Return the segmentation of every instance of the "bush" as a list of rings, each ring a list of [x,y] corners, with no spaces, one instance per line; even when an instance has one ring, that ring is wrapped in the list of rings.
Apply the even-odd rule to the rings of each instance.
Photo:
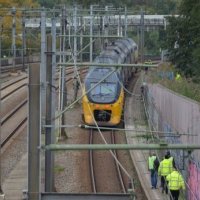
[[[182,95],[192,99],[196,101],[200,102],[200,84],[197,84],[200,82],[199,78],[197,79],[186,78],[182,76],[181,75],[181,79],[177,81],[175,78],[168,78],[172,76],[167,76],[167,74],[169,74],[173,72],[174,76],[177,73],[175,68],[171,65],[168,63],[162,63],[157,69],[155,74],[155,71],[152,71],[151,75],[151,79],[152,83],[158,83],[171,90]],[[160,74],[166,74],[161,76],[160,75]]]

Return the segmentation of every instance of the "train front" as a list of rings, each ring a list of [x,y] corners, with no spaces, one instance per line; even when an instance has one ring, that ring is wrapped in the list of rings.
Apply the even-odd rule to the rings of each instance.
[[[121,119],[123,107],[124,99],[124,92],[119,82],[120,77],[119,76],[119,72],[115,72],[102,81],[102,79],[108,75],[115,68],[100,68],[96,67],[90,71],[85,81],[85,95],[82,102],[83,104],[83,117],[86,124],[91,125],[96,125],[95,122],[100,126],[115,126],[119,124]]]

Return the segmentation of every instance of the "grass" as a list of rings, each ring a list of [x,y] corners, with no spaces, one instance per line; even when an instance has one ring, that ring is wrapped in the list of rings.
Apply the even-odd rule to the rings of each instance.
[[[54,167],[54,172],[56,173],[60,173],[64,171],[66,169],[64,167],[60,166],[59,166],[58,165]]]
[[[176,70],[173,66],[168,64],[169,63],[163,63],[157,70],[155,74],[155,71],[154,71],[150,73],[150,81],[153,83],[158,83],[171,90],[182,95],[194,100],[200,102],[200,85],[198,84],[193,83],[190,79],[186,79],[186,78],[182,76],[180,80],[174,80],[176,79],[171,76],[173,73],[175,78]]]

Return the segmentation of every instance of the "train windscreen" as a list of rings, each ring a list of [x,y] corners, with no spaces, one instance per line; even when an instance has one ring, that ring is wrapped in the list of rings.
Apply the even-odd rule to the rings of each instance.
[[[98,84],[93,90],[92,88],[91,95],[94,96],[114,96],[116,92],[116,83],[102,83]],[[91,88],[95,86],[96,83],[91,83]]]

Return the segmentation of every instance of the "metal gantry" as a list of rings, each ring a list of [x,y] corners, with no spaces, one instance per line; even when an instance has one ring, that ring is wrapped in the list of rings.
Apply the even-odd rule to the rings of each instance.
[[[42,147],[42,149],[47,150],[53,151],[66,150],[166,150],[170,149],[171,150],[175,149],[176,150],[180,149],[190,151],[200,149],[200,145],[182,144],[169,144],[165,143],[155,144],[144,144],[140,143],[142,144],[92,144],[94,145],[88,144],[65,144],[67,145],[61,144],[53,144]]]
[[[118,144],[114,145],[56,145],[54,141],[55,119],[55,106],[55,94],[52,89],[54,85],[53,76],[55,73],[55,68],[61,66],[60,86],[59,91],[63,91],[60,94],[59,107],[63,116],[64,104],[65,100],[64,96],[64,78],[65,66],[73,65],[74,66],[86,66],[82,61],[84,50],[88,49],[87,55],[90,62],[87,66],[93,66],[93,56],[96,48],[103,49],[110,39],[127,37],[129,28],[132,27],[140,28],[141,32],[141,52],[144,44],[144,30],[145,26],[165,26],[164,17],[157,17],[157,21],[152,18],[148,18],[144,14],[138,15],[130,15],[126,8],[115,9],[110,7],[100,8],[92,4],[89,10],[89,15],[85,15],[86,11],[76,7],[70,10],[63,7],[62,11],[56,9],[51,11],[52,19],[46,16],[49,11],[41,10],[36,11],[40,14],[40,18],[37,17],[28,19],[24,12],[22,23],[24,28],[35,27],[39,28],[41,35],[41,62],[40,69],[35,65],[30,67],[29,72],[29,154],[28,189],[28,194],[29,200],[42,199],[54,199],[47,193],[41,193],[40,180],[41,182],[40,169],[41,164],[40,161],[41,151],[45,150],[46,154],[45,159],[45,192],[53,192],[53,151],[62,150],[107,150],[116,149],[133,150],[138,149],[142,150],[161,149],[183,149],[187,150],[200,149],[200,145],[181,145],[155,144],[143,145],[145,144],[130,145],[126,144],[122,145]],[[116,65],[116,67],[130,66],[145,67],[157,67],[157,65],[144,65],[140,64],[134,65],[129,65]],[[41,133],[44,128],[45,132],[45,144],[41,146]],[[13,50],[15,47],[15,30],[13,25]],[[61,199],[65,198],[65,194],[61,195],[57,194],[56,199]],[[56,49],[57,40],[60,40],[60,50]],[[46,37],[46,33],[50,33],[49,28],[51,28],[52,37]],[[23,36],[23,49],[26,45],[25,36]],[[83,39],[86,39],[88,44],[83,47]],[[61,59],[56,65],[56,55]],[[100,45],[95,48],[97,44],[96,40],[100,40]],[[63,124],[63,120],[61,120],[59,126],[61,129]],[[57,35],[56,27],[61,32]],[[110,66],[107,63],[100,66]],[[13,12],[13,24],[15,16]],[[76,77],[76,73],[74,70],[74,77]],[[25,35],[25,29],[22,34]],[[81,62],[77,62],[80,58]],[[61,20],[59,14],[61,13]],[[30,12],[34,12],[32,9]]]
[[[119,18],[121,18],[121,22],[122,26],[125,26],[125,29],[131,28],[131,29],[142,26],[141,25],[141,14],[137,14],[133,15],[131,12],[131,14],[125,9],[125,13],[120,15],[118,14],[109,16],[109,20],[110,26],[115,27],[113,26],[118,26],[119,22]],[[166,28],[167,24],[167,20],[166,18],[171,15],[152,15],[144,14],[144,26],[149,28],[162,27]],[[78,22],[77,26],[80,27],[84,24],[84,28],[89,28],[90,26],[91,15],[86,15],[82,16],[78,16]],[[29,28],[36,28],[40,27],[40,18],[28,18],[30,19],[26,19],[26,27]],[[101,24],[105,25],[106,23],[106,16],[99,16],[101,15],[94,17],[94,22],[93,24],[95,28],[101,25]],[[48,17],[47,26],[47,27],[51,27],[50,19]],[[60,27],[61,25],[58,19],[57,23],[57,27]],[[80,17],[81,18],[82,17],[83,22],[81,23]],[[73,27],[73,24],[69,24],[70,27]],[[94,8],[93,11],[95,11]],[[174,16],[177,17],[177,15]]]
[[[30,71],[30,76],[36,78],[37,80],[37,84],[34,81],[34,79],[30,78],[30,103],[29,107],[30,111],[29,113],[31,116],[29,119],[29,162],[33,164],[29,165],[28,195],[30,200],[42,198],[40,196],[40,153],[38,148],[40,145],[40,134],[43,129],[44,121],[49,126],[52,122],[51,118],[54,118],[55,112],[55,104],[52,108],[52,92],[51,88],[52,82],[52,65],[53,67],[52,53],[53,45],[56,52],[56,41],[55,37],[56,32],[52,24],[52,34],[54,45],[49,38],[47,43],[46,34],[47,31],[46,26],[46,15],[45,10],[41,12],[41,54],[40,77],[40,85],[38,83],[37,74],[33,75],[35,69],[31,68]],[[60,50],[61,54],[60,55],[60,67],[65,65],[67,63],[67,58],[64,52],[66,51],[65,46],[70,47],[71,51],[71,56],[68,60],[71,60],[73,65],[76,66],[77,64],[77,58],[79,55],[77,52],[77,41],[80,37],[79,33],[80,33],[77,29],[77,7],[73,11],[72,19],[66,19],[66,11],[64,7],[62,18],[62,28],[59,35],[61,43],[60,44],[61,49]],[[54,177],[53,172],[53,151],[46,151],[45,156],[45,192],[53,192]],[[53,127],[45,127],[45,147],[54,143]],[[63,67],[61,71],[63,75],[60,78],[62,87],[60,87],[61,93],[60,98],[61,112],[64,107],[64,100],[63,96],[64,90],[64,76],[65,68]],[[91,22],[90,43],[90,57],[92,60],[93,50],[93,41],[92,36],[96,36],[93,31],[93,25]],[[68,32],[68,36],[66,33],[66,21],[75,25]],[[32,122],[38,113],[33,111],[35,106],[38,106],[39,114],[40,114],[39,120],[35,120],[35,123]],[[35,89],[37,89],[38,93],[36,96],[40,96],[40,104],[38,105],[38,100],[32,96],[32,93],[35,93]],[[105,32],[107,40],[109,37],[109,28],[107,23]],[[33,130],[33,126],[39,128],[38,133],[38,137]],[[91,6],[91,21],[93,17],[94,19],[92,8]],[[74,41],[73,46],[71,42],[72,36]],[[52,20],[52,23],[55,27],[55,21]],[[37,179],[33,174],[38,174]],[[74,35],[70,35],[72,30]],[[61,120],[61,125],[63,124],[63,120]],[[107,13],[109,8],[106,8]],[[37,88],[33,86],[38,85]],[[38,149],[35,152],[34,149]],[[55,63],[55,57],[54,60]]]

